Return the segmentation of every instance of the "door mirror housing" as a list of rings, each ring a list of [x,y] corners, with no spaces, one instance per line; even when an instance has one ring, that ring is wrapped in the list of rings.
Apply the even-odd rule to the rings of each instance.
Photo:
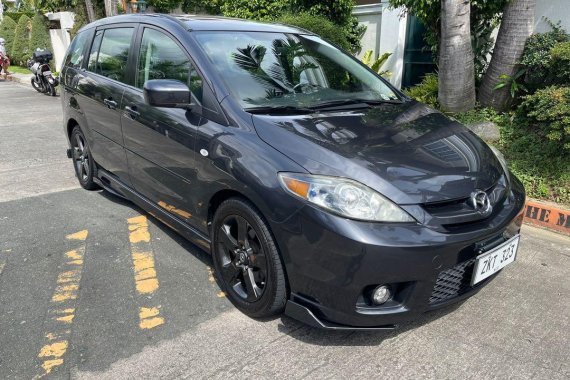
[[[157,107],[193,109],[196,105],[196,101],[193,101],[191,92],[188,86],[181,81],[168,79],[158,79],[156,80],[149,80],[144,83],[143,89],[145,101],[149,105]]]

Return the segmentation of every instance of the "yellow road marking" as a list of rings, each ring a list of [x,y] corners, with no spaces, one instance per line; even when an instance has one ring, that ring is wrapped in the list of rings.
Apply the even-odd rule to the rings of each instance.
[[[217,296],[218,298],[222,298],[226,297],[226,293],[222,291],[221,290],[218,294],[217,292]]]
[[[151,239],[146,216],[142,215],[128,219],[129,236],[129,240],[131,244],[131,253],[133,264],[133,268],[136,291],[139,295],[152,296],[159,288],[159,283],[155,266],[154,254],[150,243]],[[139,327],[142,329],[150,329],[166,323],[164,319],[160,314],[160,305],[147,305],[153,301],[152,298],[140,298],[139,319]]]
[[[63,364],[63,359],[52,359],[50,360],[45,360],[41,365],[44,370],[45,375],[51,373],[52,369]]]
[[[139,317],[140,321],[139,326],[142,329],[149,329],[164,324],[164,318],[159,316],[159,310],[160,306],[158,307],[149,307],[151,308],[144,307],[140,307],[139,313]]]
[[[67,235],[66,238],[68,240],[76,240],[85,241],[88,235],[88,231],[87,230],[83,230],[72,234]]]
[[[64,364],[64,357],[69,346],[68,339],[71,332],[69,327],[73,322],[76,309],[75,304],[78,294],[81,278],[83,266],[83,259],[86,247],[85,244],[88,234],[88,230],[83,230],[66,236],[66,240],[74,242],[81,242],[79,246],[66,252],[63,256],[64,260],[63,270],[59,273],[56,282],[56,287],[51,299],[53,305],[48,312],[50,318],[45,321],[47,333],[45,334],[46,342],[40,350],[38,357],[41,362],[41,373],[34,378],[41,378],[51,373],[55,368]]]

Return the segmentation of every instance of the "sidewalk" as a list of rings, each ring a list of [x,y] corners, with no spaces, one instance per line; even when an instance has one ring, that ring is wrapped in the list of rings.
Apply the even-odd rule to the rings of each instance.
[[[8,75],[7,74],[6,81],[11,81],[24,84],[30,84],[31,79],[34,75],[32,73],[28,74],[12,73]]]

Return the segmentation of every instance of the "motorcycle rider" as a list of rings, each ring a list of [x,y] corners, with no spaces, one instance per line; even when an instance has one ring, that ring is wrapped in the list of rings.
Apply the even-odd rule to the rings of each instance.
[[[5,39],[0,37],[0,73],[4,72],[4,76],[8,74],[8,68],[10,63],[9,58],[6,51],[5,44]]]

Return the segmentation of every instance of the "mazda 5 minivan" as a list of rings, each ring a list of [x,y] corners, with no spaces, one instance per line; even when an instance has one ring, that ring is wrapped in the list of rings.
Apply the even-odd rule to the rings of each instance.
[[[456,121],[404,95],[352,56],[309,31],[282,25],[203,16],[127,15],[102,19],[83,28],[75,37],[67,53],[61,74],[65,132],[69,139],[68,157],[72,159],[81,186],[88,190],[100,188],[130,200],[212,255],[218,281],[231,303],[250,317],[269,317],[283,312],[313,326],[332,329],[388,329],[431,310],[468,298],[489,282],[502,268],[516,259],[525,193],[520,181],[509,171],[502,155]]]

